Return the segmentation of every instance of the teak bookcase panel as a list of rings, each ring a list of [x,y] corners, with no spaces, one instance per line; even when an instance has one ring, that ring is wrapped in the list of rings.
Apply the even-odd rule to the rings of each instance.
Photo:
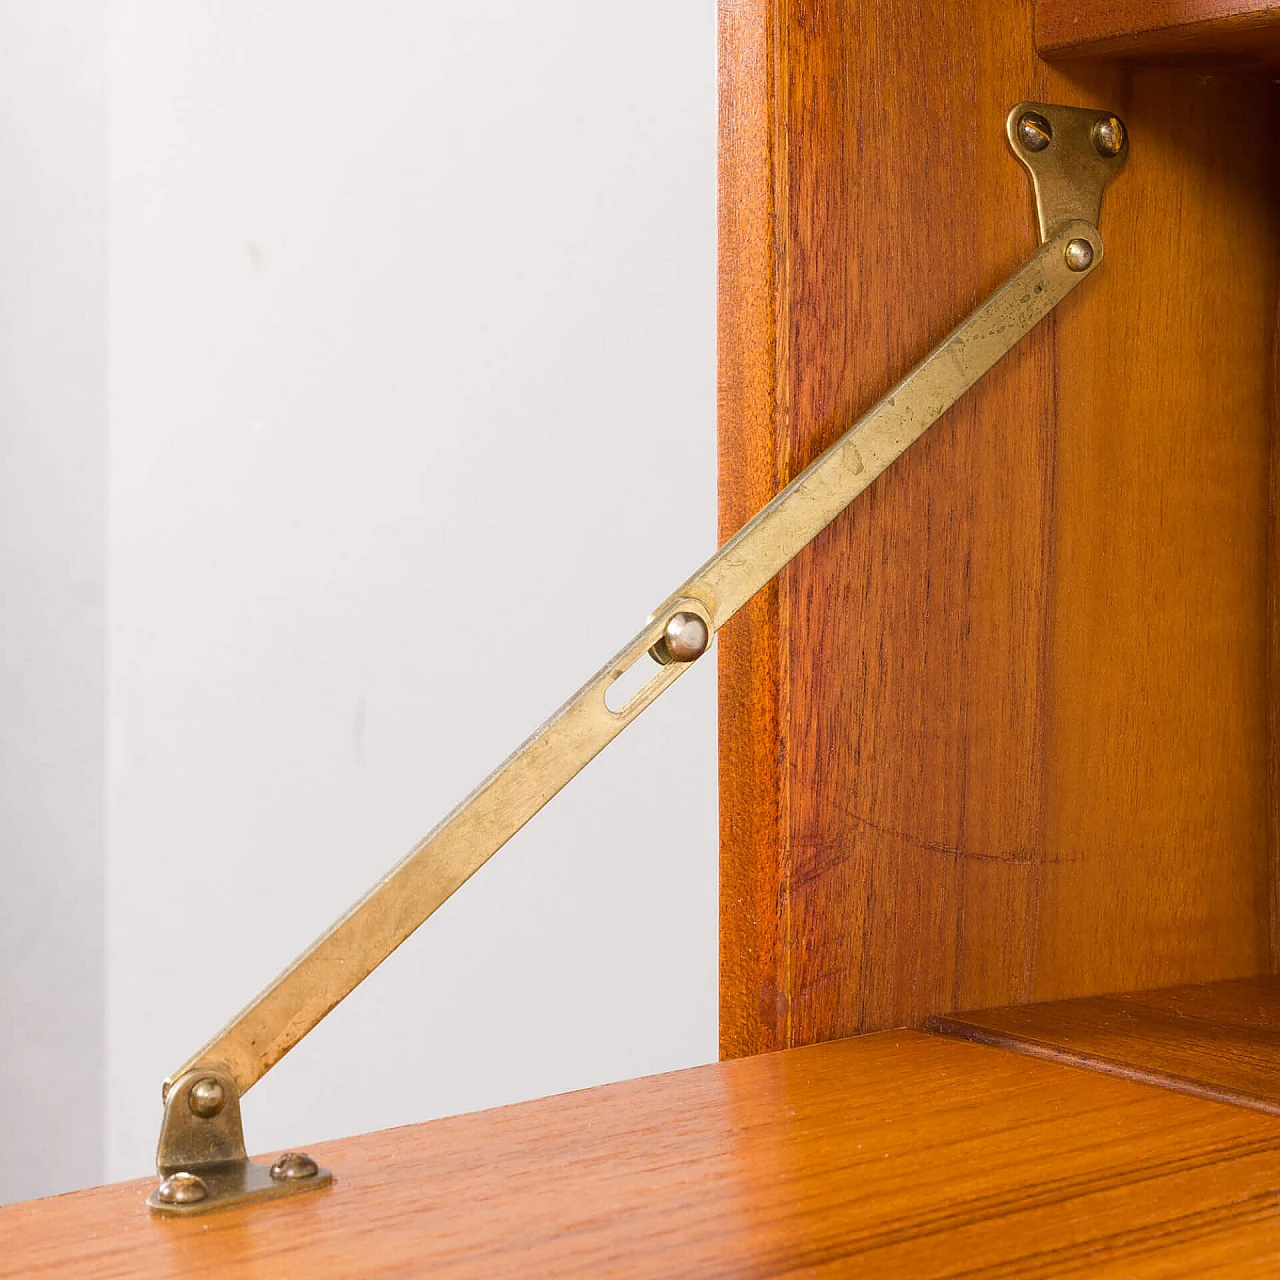
[[[1276,88],[1266,76],[1074,59],[1051,66],[1038,55],[1033,4],[726,0],[721,6],[720,421],[722,535],[727,535],[873,401],[1036,243],[1031,190],[1003,135],[1005,112],[1023,98],[1116,109],[1130,125],[1131,159],[1104,199],[1102,270],[975,389],[721,634],[721,1050],[728,1057],[906,1024],[951,1011],[1259,974],[1275,966],[1273,409],[1277,288]]]

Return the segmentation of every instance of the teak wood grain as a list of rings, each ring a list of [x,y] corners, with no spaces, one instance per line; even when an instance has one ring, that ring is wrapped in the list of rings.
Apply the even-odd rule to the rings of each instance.
[[[945,1038],[902,1031],[727,1063],[314,1147],[339,1180],[328,1192],[185,1220],[152,1220],[142,1206],[149,1183],[131,1183],[0,1209],[0,1276],[26,1280],[200,1278],[458,1276],[467,1278],[557,1276],[729,1277],[871,1275],[913,1277],[1148,1276],[1273,1273],[1280,1265],[1280,1119]]]
[[[1280,1115],[1280,977],[1262,977],[974,1012],[930,1020],[929,1029],[969,1040],[1140,1080]]]
[[[1141,62],[1210,64],[1225,68],[1265,70],[1280,67],[1280,4],[1274,0],[1039,0],[1036,11],[1036,37],[1039,50],[1047,58],[1114,58]]]
[[[826,446],[1035,247],[1032,193],[1003,136],[1006,111],[1024,98],[1117,109],[1130,124],[1131,160],[1104,200],[1105,265],[721,633],[721,1047],[728,1057],[922,1021],[934,1013],[1254,974],[1272,968],[1271,670],[1273,350],[1280,223],[1275,198],[1276,87],[1266,82],[1121,65],[1050,67],[1035,54],[1032,4],[1019,0],[867,5],[850,0],[725,0],[721,7],[720,430],[722,536]]]

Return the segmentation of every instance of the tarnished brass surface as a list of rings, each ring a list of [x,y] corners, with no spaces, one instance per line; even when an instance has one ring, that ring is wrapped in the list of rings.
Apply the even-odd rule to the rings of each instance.
[[[1007,133],[1012,150],[1031,173],[1036,197],[1039,234],[1043,243],[1066,222],[1078,220],[1098,224],[1104,190],[1128,157],[1128,134],[1122,122],[1109,112],[1026,101],[1014,107],[1007,118]]]
[[[242,1094],[383,960],[691,664],[678,662],[653,667],[652,678],[615,712],[605,702],[606,689],[636,661],[652,662],[646,651],[660,639],[673,612],[697,612],[714,632],[713,618],[700,600],[676,600],[663,611],[435,828],[406,858],[227,1026],[174,1074],[180,1076],[202,1063],[222,1063]]]
[[[1009,115],[1010,145],[1034,175],[1044,244],[996,291],[850,429],[733,536],[652,614],[648,624],[339,921],[170,1078],[187,1089],[197,1075],[217,1075],[234,1094],[238,1129],[238,1098],[401,943],[590,761],[695,661],[668,660],[615,712],[604,701],[609,686],[657,644],[659,660],[672,655],[670,625],[679,613],[697,615],[712,635],[939,418],[946,410],[1103,261],[1103,243],[1095,225],[1105,182],[1125,159],[1127,139],[1110,159],[1100,154],[1090,133],[1106,113],[1024,103]],[[1034,152],[1018,143],[1018,123],[1028,110],[1049,123],[1050,141]],[[680,619],[674,628],[683,636],[691,620]],[[1080,153],[1081,138],[1094,160]],[[1039,127],[1022,131],[1037,139]]]
[[[605,704],[606,688],[661,638],[674,613],[701,614],[713,634],[1027,332],[1101,263],[1103,245],[1096,227],[1082,222],[1065,226],[869,412],[717,551],[654,615],[651,622],[355,906],[229,1024],[177,1070],[179,1076],[202,1063],[222,1063],[242,1094],[382,961],[691,664],[684,661],[655,667],[653,677],[616,713]],[[1088,241],[1095,251],[1090,269],[1076,273],[1065,264],[1065,247],[1073,237]]]
[[[277,1167],[253,1163],[247,1158],[244,1144],[238,1091],[232,1078],[217,1067],[204,1067],[176,1078],[167,1092],[164,1118],[157,1150],[157,1168],[163,1180],[147,1199],[148,1208],[159,1215],[190,1216],[248,1201],[292,1195],[332,1185],[332,1173],[295,1153],[287,1171],[315,1169],[304,1177],[282,1176]],[[166,1198],[166,1184],[178,1188],[178,1199]]]
[[[304,1181],[274,1179],[268,1166],[245,1160],[204,1167],[196,1171],[207,1188],[207,1195],[201,1199],[187,1203],[170,1204],[160,1201],[158,1189],[147,1198],[147,1206],[154,1214],[179,1217],[198,1215],[248,1202],[279,1198],[327,1188],[333,1184],[332,1172],[326,1168],[320,1168],[315,1175]]]

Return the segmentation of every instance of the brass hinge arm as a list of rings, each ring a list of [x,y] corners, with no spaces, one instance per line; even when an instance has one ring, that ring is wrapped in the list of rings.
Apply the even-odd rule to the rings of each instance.
[[[705,600],[717,630],[806,546],[1102,261],[1103,244],[1096,227],[1084,222],[1070,222],[1025,262],[994,294],[957,327],[868,412],[751,519],[657,612],[666,614],[682,596]],[[1088,265],[1074,269],[1068,265],[1067,246],[1076,241],[1088,245],[1092,254]]]
[[[669,661],[616,712],[606,705],[605,692],[614,681],[663,639],[668,623],[676,614],[694,614],[706,624],[706,641],[966,391],[1091,272],[1102,259],[1103,245],[1096,227],[1072,222],[1043,246],[873,408],[730,539],[655,612],[653,620],[438,825],[408,856],[233,1020],[175,1072],[174,1079],[201,1064],[220,1064],[242,1095],[691,665],[691,661]],[[1067,266],[1066,246],[1077,239],[1091,246],[1092,262],[1080,271]]]
[[[1101,166],[1085,158],[1086,174],[1074,182],[1060,173],[1061,159],[1080,152],[1100,113],[1025,103],[1009,117],[1010,140],[1035,177],[1043,243],[1003,284],[874,406],[734,535],[655,611],[647,625],[313,945],[166,1081],[167,1108],[158,1161],[162,1172],[197,1167],[190,1144],[201,1140],[204,1099],[213,1095],[237,1101],[233,1125],[219,1102],[220,1152],[236,1150],[233,1186],[249,1196],[239,1125],[238,1098],[364,979],[581,770],[706,651],[714,634],[1102,261],[1104,244],[1093,220],[1069,218],[1075,200],[1096,219],[1103,188],[1124,154]],[[650,679],[615,710],[605,700],[611,685],[648,653],[658,660]],[[1059,136],[1055,148],[1020,145],[1017,122],[1031,118]],[[151,1205],[163,1212],[197,1211],[157,1196]],[[1048,214],[1040,195],[1043,186],[1057,202]],[[209,1166],[219,1172],[231,1157],[222,1155]]]

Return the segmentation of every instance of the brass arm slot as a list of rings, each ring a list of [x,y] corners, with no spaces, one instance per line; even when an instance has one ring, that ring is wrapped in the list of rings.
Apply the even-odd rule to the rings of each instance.
[[[165,1082],[166,1109],[157,1162],[164,1181],[147,1203],[158,1213],[194,1213],[230,1203],[325,1185],[330,1177],[304,1155],[294,1155],[291,1173],[253,1165],[245,1158],[238,1098],[364,979],[582,769],[707,650],[715,633],[1103,260],[1103,243],[1096,226],[1103,189],[1128,154],[1122,124],[1107,113],[1031,103],[1014,108],[1007,125],[1014,152],[1033,174],[1043,244],[1002,285],[842,436],[733,536],[655,611],[647,625],[334,925]],[[648,653],[658,664],[653,675],[615,711],[605,701],[608,686]]]

